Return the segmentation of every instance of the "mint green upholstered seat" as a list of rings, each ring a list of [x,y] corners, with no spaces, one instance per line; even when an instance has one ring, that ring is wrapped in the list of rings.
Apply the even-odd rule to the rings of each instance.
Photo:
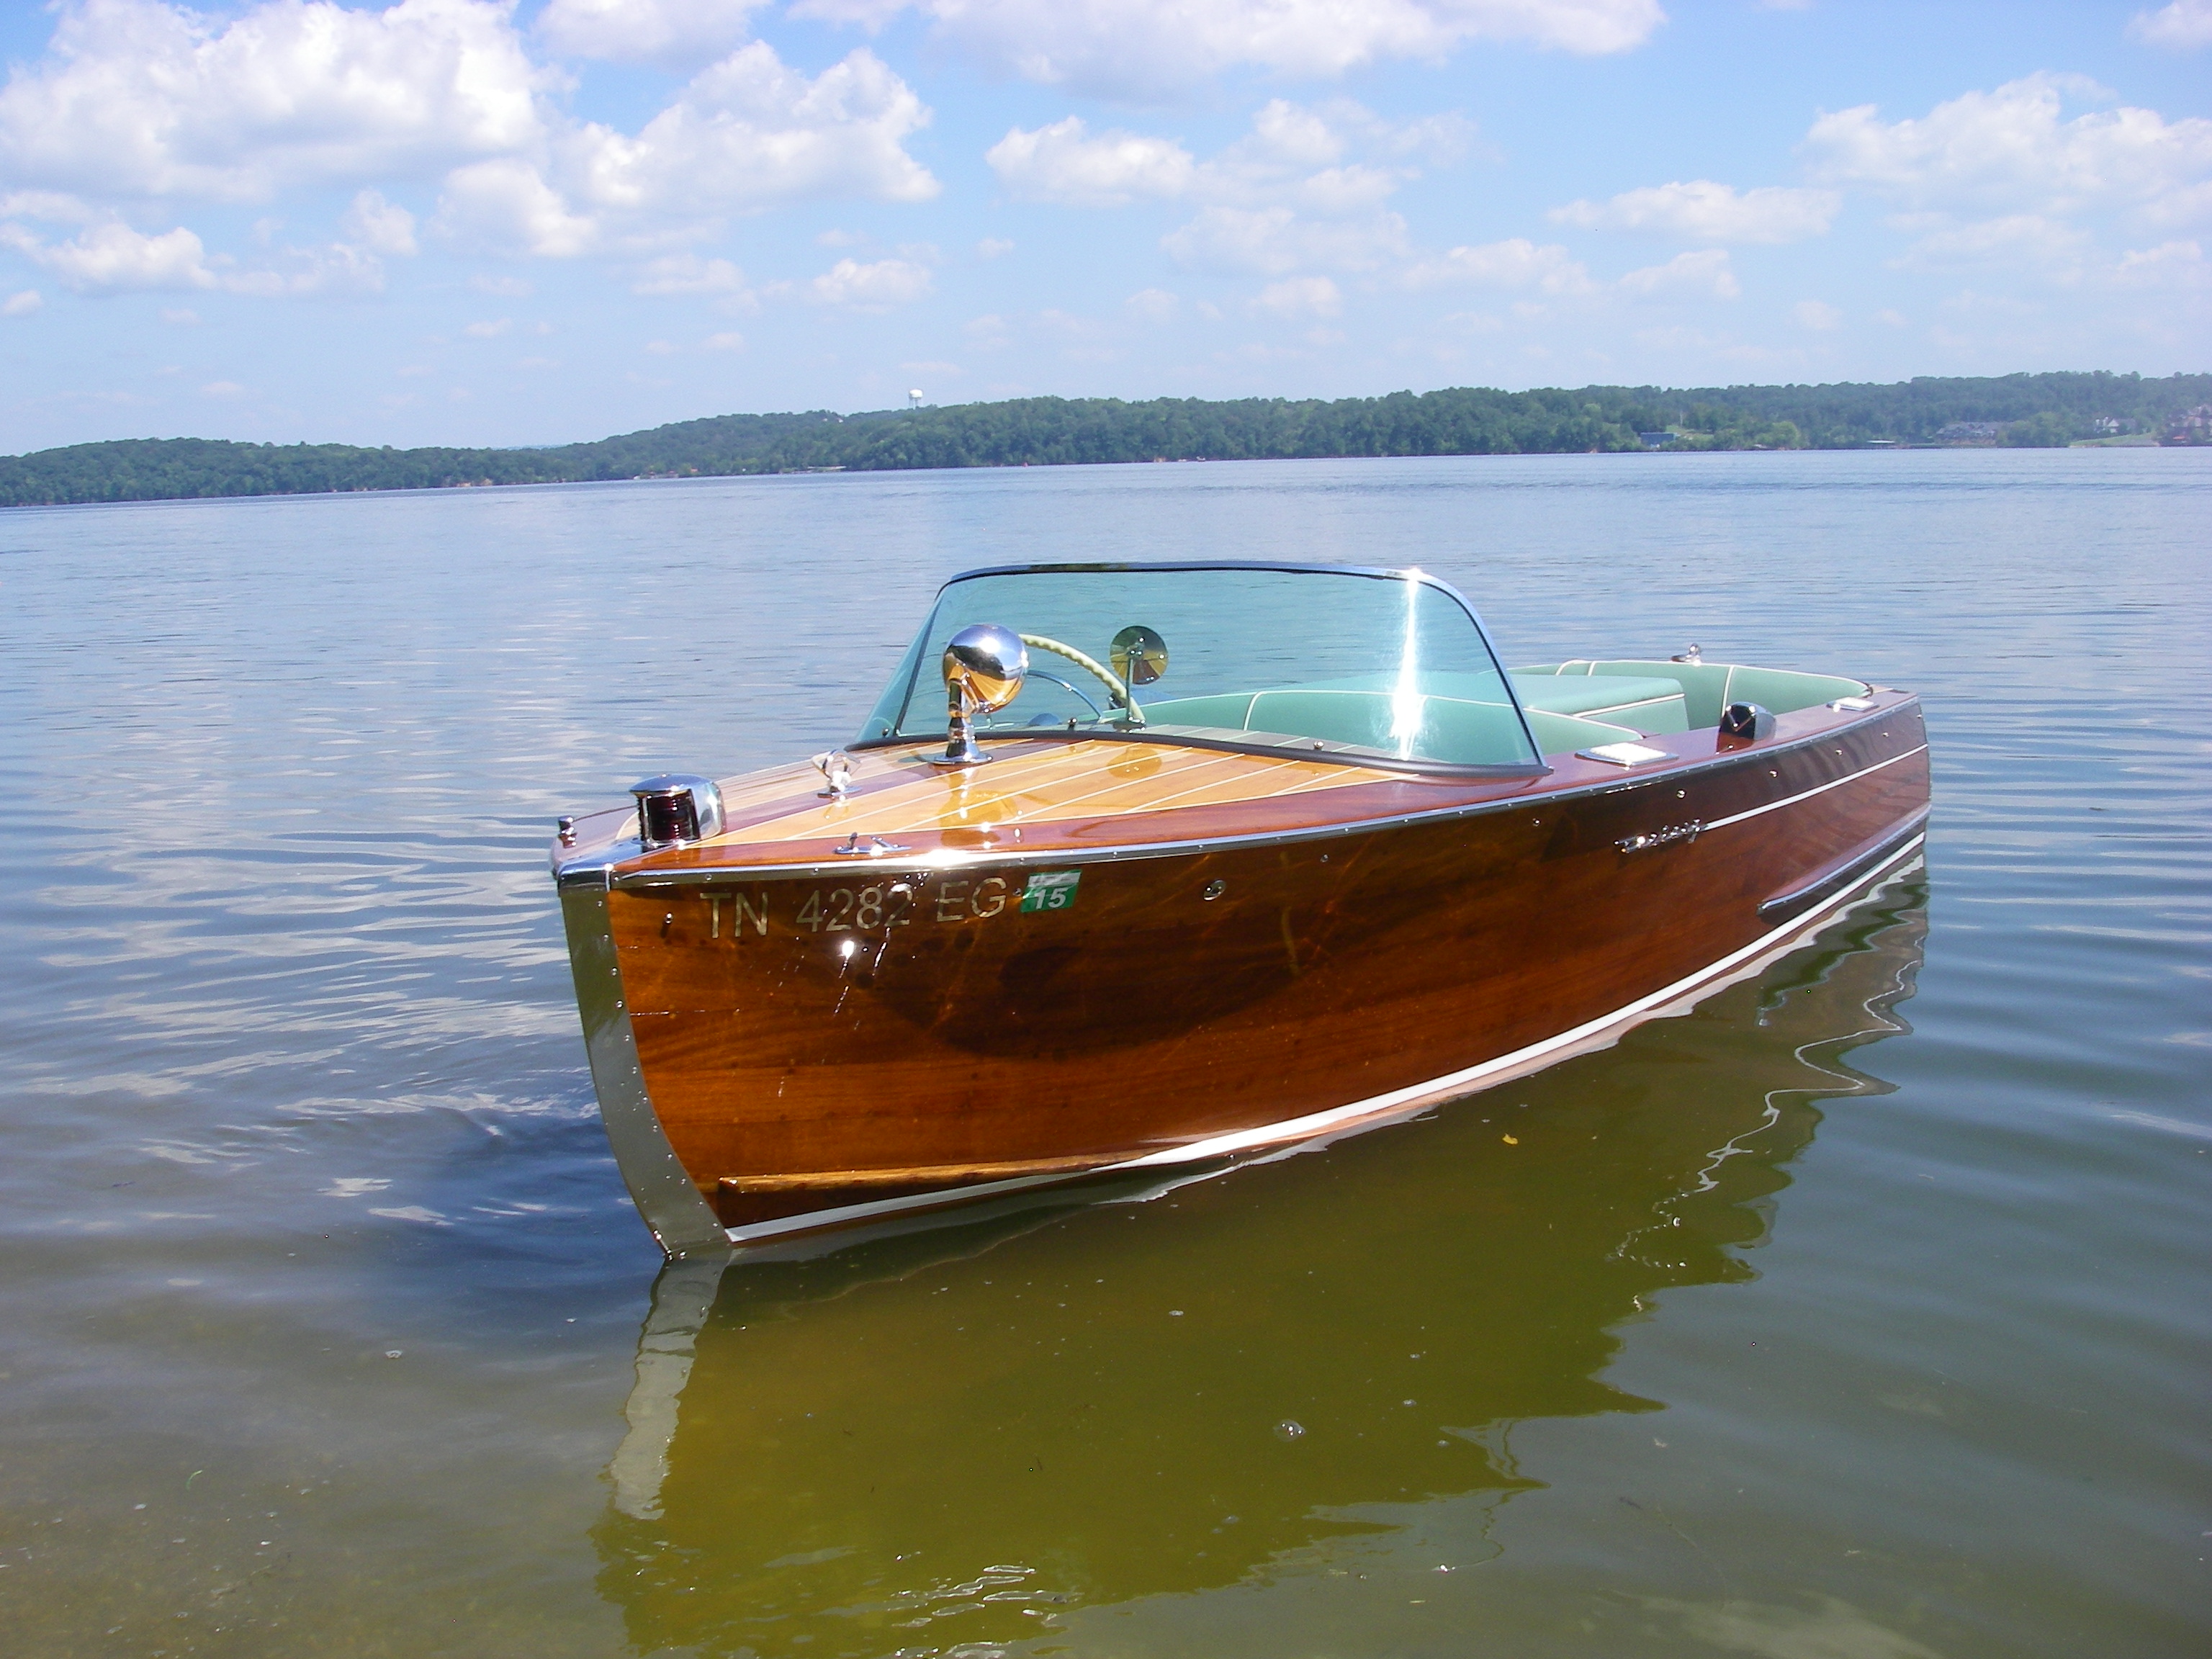
[[[1541,753],[1553,755],[1611,743],[1661,737],[1717,725],[1726,703],[1755,702],[1779,714],[1864,691],[1863,683],[1838,677],[1724,664],[1578,660],[1513,670],[1510,677]],[[1330,680],[1307,686],[1143,702],[1150,723],[1345,744],[1389,753],[1398,750],[1399,687],[1372,677]],[[1516,721],[1493,676],[1431,674],[1419,677],[1420,751],[1425,758],[1473,765],[1509,759],[1520,753]]]
[[[1340,743],[1389,752],[1400,746],[1393,734],[1398,706],[1393,695],[1365,690],[1320,688],[1275,690],[1157,702],[1145,705],[1147,719],[1153,726],[1182,726]],[[1422,751],[1428,758],[1476,765],[1510,758],[1519,752],[1517,726],[1510,707],[1502,702],[1428,695],[1421,700]],[[1528,718],[1540,752],[1555,753],[1649,735],[1644,728],[1531,709]]]
[[[1841,697],[1864,694],[1865,683],[1841,677],[1739,665],[1643,660],[1601,661],[1577,659],[1557,665],[1518,667],[1510,671],[1517,690],[1545,677],[1606,679],[1664,678],[1677,682],[1684,695],[1688,730],[1717,726],[1726,704],[1737,702],[1756,702],[1778,714],[1794,712]]]
[[[1613,676],[1557,676],[1515,671],[1511,676],[1515,690],[1525,709],[1586,718],[1631,728],[1644,734],[1677,732],[1690,729],[1682,684],[1672,678]]]
[[[1528,710],[1528,721],[1541,753],[1553,756],[1607,744],[1640,740],[1653,734],[1633,727],[1589,718],[1555,714],[1539,709]]]

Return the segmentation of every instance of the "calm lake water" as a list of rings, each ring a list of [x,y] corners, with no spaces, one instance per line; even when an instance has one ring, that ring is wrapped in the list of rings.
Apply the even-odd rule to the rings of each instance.
[[[2212,1215],[2212,453],[2070,451],[1365,461],[803,477],[0,513],[0,1617],[20,1654],[1160,1656],[1768,1655],[1768,1659],[2148,1659],[2212,1650],[2208,1215]],[[1937,793],[1928,865],[1764,975],[1601,1052],[1407,1125],[1215,1180],[664,1281],[599,1131],[543,850],[553,820],[666,768],[729,775],[849,736],[943,575],[991,562],[1212,556],[1424,564],[1474,596],[1511,661],[1674,652],[1852,672],[1925,694]]]

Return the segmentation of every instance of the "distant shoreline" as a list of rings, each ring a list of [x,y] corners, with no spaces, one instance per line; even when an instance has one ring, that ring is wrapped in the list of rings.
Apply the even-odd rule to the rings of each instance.
[[[0,507],[774,474],[1220,460],[1553,453],[2170,444],[2212,445],[2212,374],[2147,379],[2099,372],[1689,390],[1596,386],[1511,392],[1473,387],[1341,400],[1069,399],[1048,398],[842,415],[829,411],[709,417],[584,443],[522,449],[255,444],[202,439],[118,439],[0,458]]]

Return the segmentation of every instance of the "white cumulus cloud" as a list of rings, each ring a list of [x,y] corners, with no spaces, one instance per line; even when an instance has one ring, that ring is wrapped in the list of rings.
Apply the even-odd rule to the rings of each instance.
[[[275,263],[249,270],[226,269],[218,277],[219,285],[229,291],[266,298],[298,297],[374,293],[382,290],[386,276],[381,262],[373,252],[342,241],[314,246],[285,248]]]
[[[744,41],[750,33],[750,14],[766,0],[551,0],[537,18],[536,29],[555,52],[571,57],[687,66],[714,58]]]
[[[376,9],[322,0],[248,0],[229,14],[203,13],[166,0],[60,0],[48,49],[10,70],[0,93],[0,216],[105,226],[94,237],[49,249],[76,285],[194,282],[192,268],[216,273],[221,285],[251,293],[327,291],[380,283],[377,258],[415,253],[422,228],[386,193],[404,180],[437,181],[437,210],[426,228],[471,247],[544,258],[647,255],[718,233],[729,216],[826,196],[915,203],[936,194],[939,184],[903,148],[931,115],[908,85],[865,48],[811,76],[787,65],[763,42],[743,46],[702,68],[635,133],[571,117],[556,99],[568,77],[533,59],[510,0],[406,0]],[[254,202],[334,186],[356,192],[336,240],[319,251],[289,250],[283,266],[228,275],[204,246],[197,268],[179,251],[125,258],[125,222],[143,222],[149,198]],[[742,38],[748,5],[737,0],[557,0],[539,15],[540,37],[580,54],[643,56],[664,62],[717,52]]]
[[[1539,245],[1522,237],[1486,245],[1458,246],[1414,264],[1407,273],[1407,281],[1416,287],[1463,283],[1507,289],[1533,288],[1554,296],[1588,294],[1595,288],[1585,266],[1574,259],[1564,246]]]
[[[141,233],[118,221],[91,225],[67,241],[48,244],[13,224],[0,225],[0,242],[12,246],[78,291],[90,292],[214,288],[219,280],[209,266],[204,246],[196,234],[182,226],[156,235]]]
[[[42,295],[37,289],[27,289],[16,292],[0,303],[0,316],[14,317],[31,314],[42,307],[44,301]]]
[[[1186,88],[1227,70],[1247,66],[1293,77],[1333,77],[1364,64],[1391,59],[1438,60],[1467,43],[1491,40],[1593,55],[1626,51],[1643,44],[1665,18],[1657,0],[912,0],[939,37],[994,69],[1035,81],[1110,96],[1146,97]],[[904,7],[896,0],[801,0],[793,14],[879,28]]]
[[[2077,275],[2081,261],[2089,250],[2092,240],[2087,232],[2062,219],[2038,214],[2018,214],[1954,223],[1938,215],[1905,220],[1905,224],[1926,228],[1900,264],[1922,269],[1984,264],[2039,270],[2045,274],[2068,276]]]
[[[1635,295],[1678,295],[1734,299],[1741,295],[1741,287],[1732,270],[1729,253],[1721,248],[1681,253],[1665,264],[1632,271],[1620,278],[1617,286],[1625,293]]]
[[[1581,199],[1550,212],[1553,222],[1582,227],[1661,234],[1703,242],[1779,244],[1825,234],[1841,207],[1841,197],[1834,191],[1773,186],[1760,187],[1741,192],[1725,184],[1701,179],[1637,189],[1617,195],[1603,204]]]
[[[849,307],[862,309],[881,309],[919,299],[931,286],[931,273],[926,266],[904,258],[890,258],[865,264],[848,258],[838,261],[830,270],[813,279],[804,289],[804,296],[810,303]]]
[[[594,251],[600,240],[600,228],[592,217],[576,212],[530,161],[514,158],[475,163],[447,175],[434,227],[443,234],[505,252],[552,258],[570,258]]]
[[[1336,283],[1326,276],[1306,276],[1285,279],[1267,285],[1251,303],[1255,311],[1280,318],[1333,317],[1340,314],[1343,299]]]
[[[2112,279],[2122,287],[2176,289],[2212,289],[2212,261],[2208,261],[2199,243],[2193,240],[2176,240],[2152,248],[2126,252],[2112,271]]]
[[[633,292],[646,295],[714,295],[748,300],[751,294],[742,270],[728,259],[703,258],[692,252],[663,257],[647,263],[633,285]]]
[[[356,194],[341,223],[349,236],[372,252],[401,257],[413,256],[418,252],[415,217],[408,210],[391,203],[375,190],[363,190]]]
[[[1162,246],[1181,263],[1201,268],[1277,276],[1316,267],[1350,270],[1371,270],[1407,253],[1408,240],[1405,220],[1395,213],[1380,212],[1356,220],[1307,220],[1284,205],[1257,210],[1212,205],[1162,240]]]
[[[2188,51],[2212,44],[2212,0],[2173,0],[2159,10],[2139,12],[2131,19],[2127,30],[2130,38],[2148,44]]]
[[[1015,196],[1073,206],[1116,206],[1142,197],[1175,198],[1188,192],[1198,173],[1197,159],[1177,142],[1115,130],[1091,136],[1081,117],[1073,115],[1032,131],[1014,128],[984,155],[987,162]]]
[[[1705,249],[1680,254],[1664,264],[1632,270],[1610,283],[1600,282],[1562,246],[1516,238],[1489,244],[1461,246],[1414,261],[1404,273],[1404,280],[1413,288],[1468,285],[1523,293],[1602,311],[1621,300],[1736,298],[1741,291],[1725,249]]]
[[[1178,141],[1114,129],[1093,135],[1081,118],[1072,116],[1037,130],[1012,129],[985,157],[1011,192],[1023,198],[1077,207],[1112,207],[1139,199],[1185,199],[1249,206],[1279,202],[1323,213],[1346,214],[1372,208],[1419,174],[1410,159],[1450,160],[1464,149],[1470,126],[1455,115],[1397,125],[1382,119],[1353,101],[1340,99],[1315,108],[1277,98],[1256,111],[1249,133],[1202,162]]]
[[[1245,136],[1203,160],[1176,140],[1116,130],[1093,133],[1079,116],[1032,130],[1013,129],[985,158],[1013,195],[1073,207],[1106,208],[1147,199],[1196,205],[1197,216],[1163,239],[1162,245],[1178,262],[1203,268],[1282,276],[1301,270],[1371,270],[1405,256],[1408,245],[1405,220],[1382,205],[1403,184],[1419,176],[1416,159],[1449,159],[1463,149],[1470,128],[1450,115],[1405,124],[1389,123],[1349,100],[1310,107],[1277,98],[1258,109]]]
[[[1979,213],[2010,210],[2057,214],[2125,211],[2149,223],[2177,223],[2212,211],[2212,118],[2188,118],[2169,122],[2153,110],[2123,106],[2064,118],[2067,97],[2100,99],[2102,90],[2078,77],[2039,74],[1939,104],[1926,117],[1887,122],[1872,104],[1820,115],[1810,129],[1803,147],[1813,172],[1825,183],[1874,190],[1911,206]]]
[[[510,24],[508,6],[492,0],[408,0],[382,11],[356,10],[320,0],[265,0],[223,21],[156,0],[64,0],[46,56],[13,68],[0,96],[0,173],[19,182],[95,194],[177,195],[236,201],[264,201],[287,185],[360,182],[437,172],[469,158],[507,152],[536,141],[542,126],[536,96],[541,80]]]
[[[904,141],[931,118],[913,89],[866,49],[857,50],[811,80],[783,63],[766,43],[756,42],[701,72],[634,137],[599,124],[586,124],[555,138],[545,165],[520,157],[478,163],[453,172],[441,199],[437,225],[450,234],[497,250],[553,257],[630,250],[656,240],[700,234],[726,215],[757,211],[795,200],[839,194],[903,203],[927,200],[941,187],[904,149]]]

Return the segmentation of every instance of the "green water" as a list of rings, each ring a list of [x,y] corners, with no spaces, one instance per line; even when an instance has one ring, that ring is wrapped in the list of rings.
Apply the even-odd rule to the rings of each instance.
[[[33,1655],[1461,1656],[1766,1655],[1771,1659],[2191,1655],[2207,1648],[2206,1229],[2212,751],[2190,690],[2212,666],[2212,471],[2184,453],[1569,458],[812,478],[0,514],[0,986],[7,1068],[0,1138],[0,1647]],[[1937,781],[1929,861],[1763,975],[1601,1052],[1396,1127],[1220,1177],[999,1212],[828,1252],[660,1275],[597,1130],[542,851],[550,819],[669,766],[724,773],[810,751],[854,725],[945,572],[1012,558],[1212,555],[1421,562],[1471,593],[1511,661],[1675,651],[1857,673],[1924,692]]]

